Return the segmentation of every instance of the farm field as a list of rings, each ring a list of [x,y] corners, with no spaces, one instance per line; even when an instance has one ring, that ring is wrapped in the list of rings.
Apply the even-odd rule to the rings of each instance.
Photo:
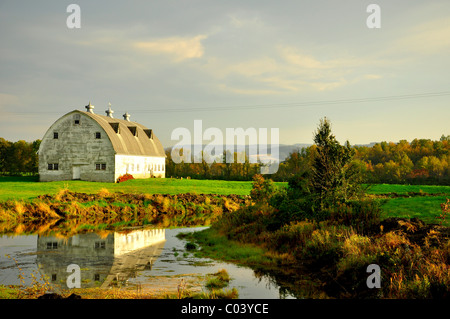
[[[57,193],[62,189],[67,189],[74,192],[96,194],[103,188],[111,192],[134,193],[163,194],[198,193],[228,195],[232,194],[241,195],[249,195],[252,185],[251,181],[198,180],[186,179],[138,179],[116,184],[80,181],[38,182],[37,177],[0,177],[0,202],[8,200],[30,200],[40,195],[48,194],[53,195]],[[437,223],[436,217],[441,214],[440,204],[445,202],[446,198],[450,198],[450,186],[418,185],[405,185],[377,184],[370,186],[368,193],[378,196],[389,194],[393,196],[387,198],[383,204],[383,217],[406,217],[410,218],[417,217],[428,223]],[[279,186],[286,186],[288,183],[274,183]],[[416,196],[421,193],[432,196]],[[448,220],[443,224],[449,226],[450,222]]]
[[[16,200],[29,200],[37,196],[45,194],[53,195],[66,188],[71,191],[93,194],[98,193],[102,188],[106,189],[110,192],[137,193],[164,194],[197,193],[228,195],[230,194],[245,195],[250,194],[252,183],[248,181],[197,180],[179,179],[172,179],[168,178],[164,179],[157,178],[151,179],[139,179],[131,180],[121,183],[112,183],[90,182],[76,180],[51,182],[38,182],[37,177],[0,177],[0,201],[4,201],[9,199]]]

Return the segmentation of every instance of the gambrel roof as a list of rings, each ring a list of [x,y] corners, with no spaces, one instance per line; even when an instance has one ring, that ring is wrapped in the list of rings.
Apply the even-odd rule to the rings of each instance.
[[[116,154],[129,155],[156,156],[160,156],[165,157],[165,151],[159,139],[154,135],[152,130],[139,123],[127,120],[118,119],[89,112],[74,110],[66,115],[80,113],[94,120],[104,129],[112,144]]]

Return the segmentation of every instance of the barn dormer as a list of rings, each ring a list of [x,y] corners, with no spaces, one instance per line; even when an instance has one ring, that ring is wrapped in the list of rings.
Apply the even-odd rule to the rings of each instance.
[[[144,129],[144,131],[148,137],[149,139],[153,139],[153,130],[151,129]]]

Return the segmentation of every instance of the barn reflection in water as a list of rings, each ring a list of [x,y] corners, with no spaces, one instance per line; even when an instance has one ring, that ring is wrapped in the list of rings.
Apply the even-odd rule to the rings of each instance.
[[[37,243],[37,262],[39,270],[48,280],[51,284],[67,289],[67,279],[72,273],[66,268],[73,263],[79,266],[81,270],[81,288],[99,287],[104,288],[124,285],[130,278],[135,278],[138,271],[151,270],[153,264],[160,255],[165,243],[165,230],[146,228],[127,232],[115,232],[103,237],[95,233],[78,234],[69,238],[62,238],[47,236],[38,236]]]

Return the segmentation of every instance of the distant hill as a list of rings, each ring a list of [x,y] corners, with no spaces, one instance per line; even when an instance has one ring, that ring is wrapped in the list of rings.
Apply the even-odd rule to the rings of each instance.
[[[303,144],[300,143],[291,145],[280,144],[278,148],[279,155],[279,159],[280,161],[284,161],[289,154],[294,151],[297,150],[311,146],[313,144]],[[244,148],[246,153],[246,154],[250,154],[250,151],[252,151],[252,154],[258,154],[258,150],[257,145],[247,145],[243,146],[239,146],[239,150],[240,149]],[[268,147],[267,152],[269,156],[271,154],[270,145],[268,145]],[[171,151],[172,149],[172,145],[171,147],[167,147],[166,146],[165,151]],[[202,145],[201,149],[203,150],[206,145]],[[181,146],[177,144],[177,148],[181,148]],[[192,146],[191,150],[194,151],[194,146]],[[199,153],[193,155],[198,156],[201,154]],[[236,151],[236,147],[235,145],[235,149]],[[262,154],[260,155],[264,155],[266,154]]]
[[[372,142],[368,144],[354,144],[353,146],[365,147],[369,147],[369,148],[374,146],[375,145],[379,143],[380,142]]]
[[[279,159],[280,161],[284,161],[293,151],[300,150],[303,148],[307,148],[313,144],[297,143],[295,144],[280,144],[279,147]],[[250,150],[252,150],[253,154],[257,154],[257,145],[245,145],[245,150],[246,154],[250,154]],[[352,146],[362,146],[371,147],[378,143],[379,142],[372,142],[368,144],[355,144]],[[172,150],[172,146],[170,147],[166,147],[165,149],[166,151],[170,151]],[[270,147],[268,144],[268,152],[270,155]],[[201,149],[203,150],[204,149],[206,145],[202,145]],[[195,156],[199,156],[201,154],[197,153],[199,154],[195,154]],[[177,145],[178,148],[181,148],[181,145]],[[192,150],[193,152],[194,148],[192,145]]]

